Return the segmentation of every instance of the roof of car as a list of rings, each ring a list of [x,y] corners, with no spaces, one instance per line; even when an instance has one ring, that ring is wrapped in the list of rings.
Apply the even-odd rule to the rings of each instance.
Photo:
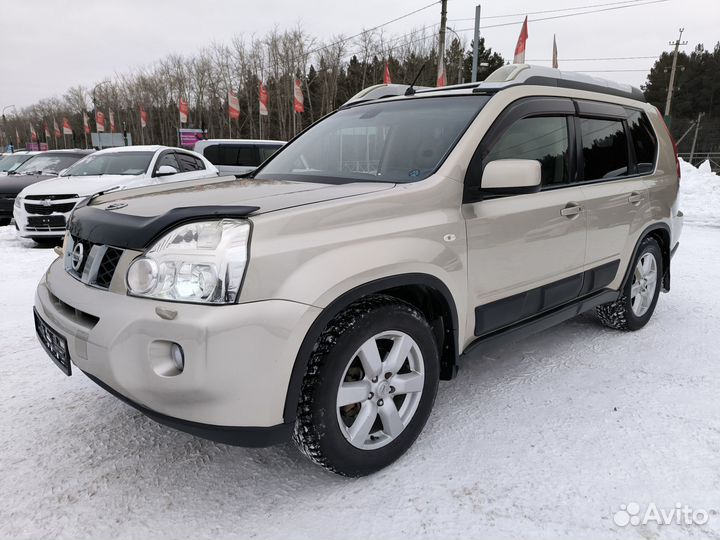
[[[51,155],[64,154],[83,155],[87,155],[95,151],[91,149],[55,149],[53,150],[49,150],[38,152],[37,151],[36,155]]]
[[[104,153],[131,152],[144,151],[151,152],[155,152],[162,149],[169,148],[161,145],[132,145],[134,146],[129,146],[106,148],[97,151],[96,154]]]
[[[562,71],[558,69],[526,64],[510,64],[497,69],[481,82],[474,82],[436,88],[415,87],[408,93],[409,85],[379,85],[363,90],[343,105],[345,107],[385,98],[393,97],[431,95],[490,94],[521,85],[534,85],[600,93],[646,102],[644,95],[639,88],[605,79],[574,72]]]
[[[287,141],[276,140],[254,139],[204,139],[197,142],[196,144],[207,143],[230,143],[253,144],[285,144]]]

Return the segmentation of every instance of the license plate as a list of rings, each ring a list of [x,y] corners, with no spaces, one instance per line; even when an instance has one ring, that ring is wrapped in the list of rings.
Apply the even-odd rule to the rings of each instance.
[[[45,350],[57,366],[67,375],[71,376],[71,364],[67,341],[64,337],[51,328],[38,314],[34,308],[34,317],[36,330],[39,341]]]

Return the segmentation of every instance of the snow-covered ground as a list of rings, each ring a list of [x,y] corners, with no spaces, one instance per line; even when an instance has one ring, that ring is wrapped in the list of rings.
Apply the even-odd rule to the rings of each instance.
[[[639,333],[622,333],[603,328],[590,313],[532,338],[491,349],[464,365],[457,380],[441,384],[435,410],[424,432],[409,453],[391,467],[371,477],[349,480],[330,475],[309,463],[290,445],[266,449],[243,449],[215,444],[160,426],[109,395],[80,374],[66,379],[35,342],[31,310],[34,286],[55,254],[18,240],[10,226],[0,230],[0,538],[310,538],[681,538],[719,538],[720,526],[720,204],[707,210],[711,188],[700,180],[719,181],[686,168],[682,186],[688,220],[674,264],[672,293],[662,296],[652,322]],[[614,514],[630,503],[671,511],[677,503],[709,512],[706,525],[615,525]]]

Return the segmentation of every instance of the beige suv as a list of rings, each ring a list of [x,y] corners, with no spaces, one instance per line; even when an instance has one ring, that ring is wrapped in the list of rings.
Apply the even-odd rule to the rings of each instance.
[[[371,474],[401,456],[419,435],[433,407],[439,380],[455,378],[460,363],[493,339],[516,339],[595,308],[603,324],[622,330],[640,330],[652,316],[660,290],[670,290],[670,260],[677,247],[683,219],[677,203],[679,170],[673,143],[659,113],[635,89],[592,78],[570,77],[556,70],[521,65],[503,67],[485,82],[353,100],[294,139],[249,177],[200,180],[98,195],[72,213],[61,257],[54,261],[36,290],[35,319],[40,341],[58,366],[69,376],[73,365],[110,392],[161,423],[223,443],[263,447],[292,438],[311,460],[341,475]]]

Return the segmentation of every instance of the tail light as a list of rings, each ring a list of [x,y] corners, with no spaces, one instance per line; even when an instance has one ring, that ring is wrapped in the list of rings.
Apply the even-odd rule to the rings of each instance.
[[[673,145],[674,155],[675,155],[676,169],[678,180],[679,181],[681,177],[681,169],[679,159],[678,150],[678,146],[669,129],[665,122],[664,117],[658,108],[656,106],[656,110],[662,121],[663,126],[664,126],[669,137]]]

